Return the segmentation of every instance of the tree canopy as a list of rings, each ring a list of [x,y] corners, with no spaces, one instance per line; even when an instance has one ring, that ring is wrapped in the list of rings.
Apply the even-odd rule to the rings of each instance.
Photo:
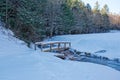
[[[0,17],[1,21],[2,21],[16,34],[16,38],[17,37],[23,40],[28,43],[37,41],[42,40],[45,38],[54,36],[54,35],[73,34],[90,33],[107,31],[107,30],[111,29],[111,25],[113,20],[113,17],[109,18],[109,9],[107,5],[105,4],[101,10],[98,2],[96,2],[94,8],[92,9],[90,4],[86,4],[81,0],[0,0]],[[111,18],[112,20],[110,20]]]

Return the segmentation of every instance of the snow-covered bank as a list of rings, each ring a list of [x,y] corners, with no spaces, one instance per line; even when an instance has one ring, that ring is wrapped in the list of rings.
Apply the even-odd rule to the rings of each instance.
[[[26,45],[23,45],[20,40],[17,39],[11,36],[12,38],[12,39],[8,36],[3,34],[0,29],[0,80],[80,80],[78,79],[83,80],[120,80],[120,72],[108,67],[101,65],[89,63],[81,62],[65,61],[53,56],[55,54],[51,53],[47,53],[41,52],[39,50],[37,51],[32,50],[26,47]]]
[[[120,34],[119,32],[114,32],[116,33],[106,33],[92,34],[76,35],[66,35],[53,37],[53,38],[49,40],[56,41],[68,41],[72,43],[72,48],[79,50],[79,51],[88,52],[94,53],[94,52],[102,50],[106,50],[106,52],[104,53],[97,53],[98,55],[105,56],[111,58],[120,58],[120,36],[119,38]]]
[[[100,65],[88,63],[76,62],[67,61],[63,61],[57,58],[52,56],[49,54],[42,54],[38,55],[36,54],[32,54],[30,55],[26,55],[11,57],[10,56],[3,59],[3,64],[4,65],[0,66],[1,71],[0,74],[1,75],[0,78],[2,80],[76,80],[80,79],[85,80],[118,80],[120,79],[120,72],[117,71],[108,67],[107,67]],[[1,64],[1,60],[0,62]]]

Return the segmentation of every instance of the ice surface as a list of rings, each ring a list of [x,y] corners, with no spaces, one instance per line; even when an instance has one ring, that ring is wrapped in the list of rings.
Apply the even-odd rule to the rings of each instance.
[[[120,80],[120,72],[111,68],[101,65],[89,63],[82,62],[70,61],[62,60],[58,58],[53,56],[55,54],[53,53],[48,53],[37,51],[30,49],[21,43],[22,41],[19,40],[11,36],[12,38],[13,39],[9,38],[9,35],[4,35],[0,30],[0,80]],[[118,34],[113,34],[111,32],[111,35],[113,35],[114,38],[111,37],[110,34],[102,34],[84,35],[77,35],[73,36],[69,35],[67,36],[55,37],[55,39],[66,40],[72,42],[74,48],[85,51],[94,51],[102,49],[106,49],[108,52],[112,47],[114,50],[114,46],[116,46],[115,49],[117,48],[119,52],[118,46],[119,42],[119,37],[116,37],[116,40],[115,37],[116,35],[120,35]],[[115,40],[115,42],[117,44],[112,45]],[[110,39],[110,42],[108,42],[108,39]],[[114,53],[115,56],[118,53]],[[108,37],[109,38],[105,39],[104,38]],[[103,44],[100,43],[104,42],[103,43]],[[99,43],[99,47],[98,45]]]

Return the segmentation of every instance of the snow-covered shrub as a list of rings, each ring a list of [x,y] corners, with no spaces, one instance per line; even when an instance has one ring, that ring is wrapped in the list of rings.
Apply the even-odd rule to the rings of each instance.
[[[119,62],[120,61],[119,58],[115,58],[113,59],[115,62]]]
[[[89,56],[87,57],[91,56],[91,53],[85,52],[85,56]]]
[[[78,51],[75,53],[79,55],[82,53]]]
[[[108,57],[102,57],[102,59],[106,60],[110,60],[109,59]]]

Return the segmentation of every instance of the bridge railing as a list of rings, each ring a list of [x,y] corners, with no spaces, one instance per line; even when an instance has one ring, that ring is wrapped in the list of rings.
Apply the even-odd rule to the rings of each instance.
[[[70,42],[60,41],[51,41],[47,42],[36,42],[35,45],[35,50],[36,50],[38,46],[41,50],[41,51],[45,51],[50,52],[48,51],[59,50],[57,51],[67,49],[71,47],[71,43]]]

